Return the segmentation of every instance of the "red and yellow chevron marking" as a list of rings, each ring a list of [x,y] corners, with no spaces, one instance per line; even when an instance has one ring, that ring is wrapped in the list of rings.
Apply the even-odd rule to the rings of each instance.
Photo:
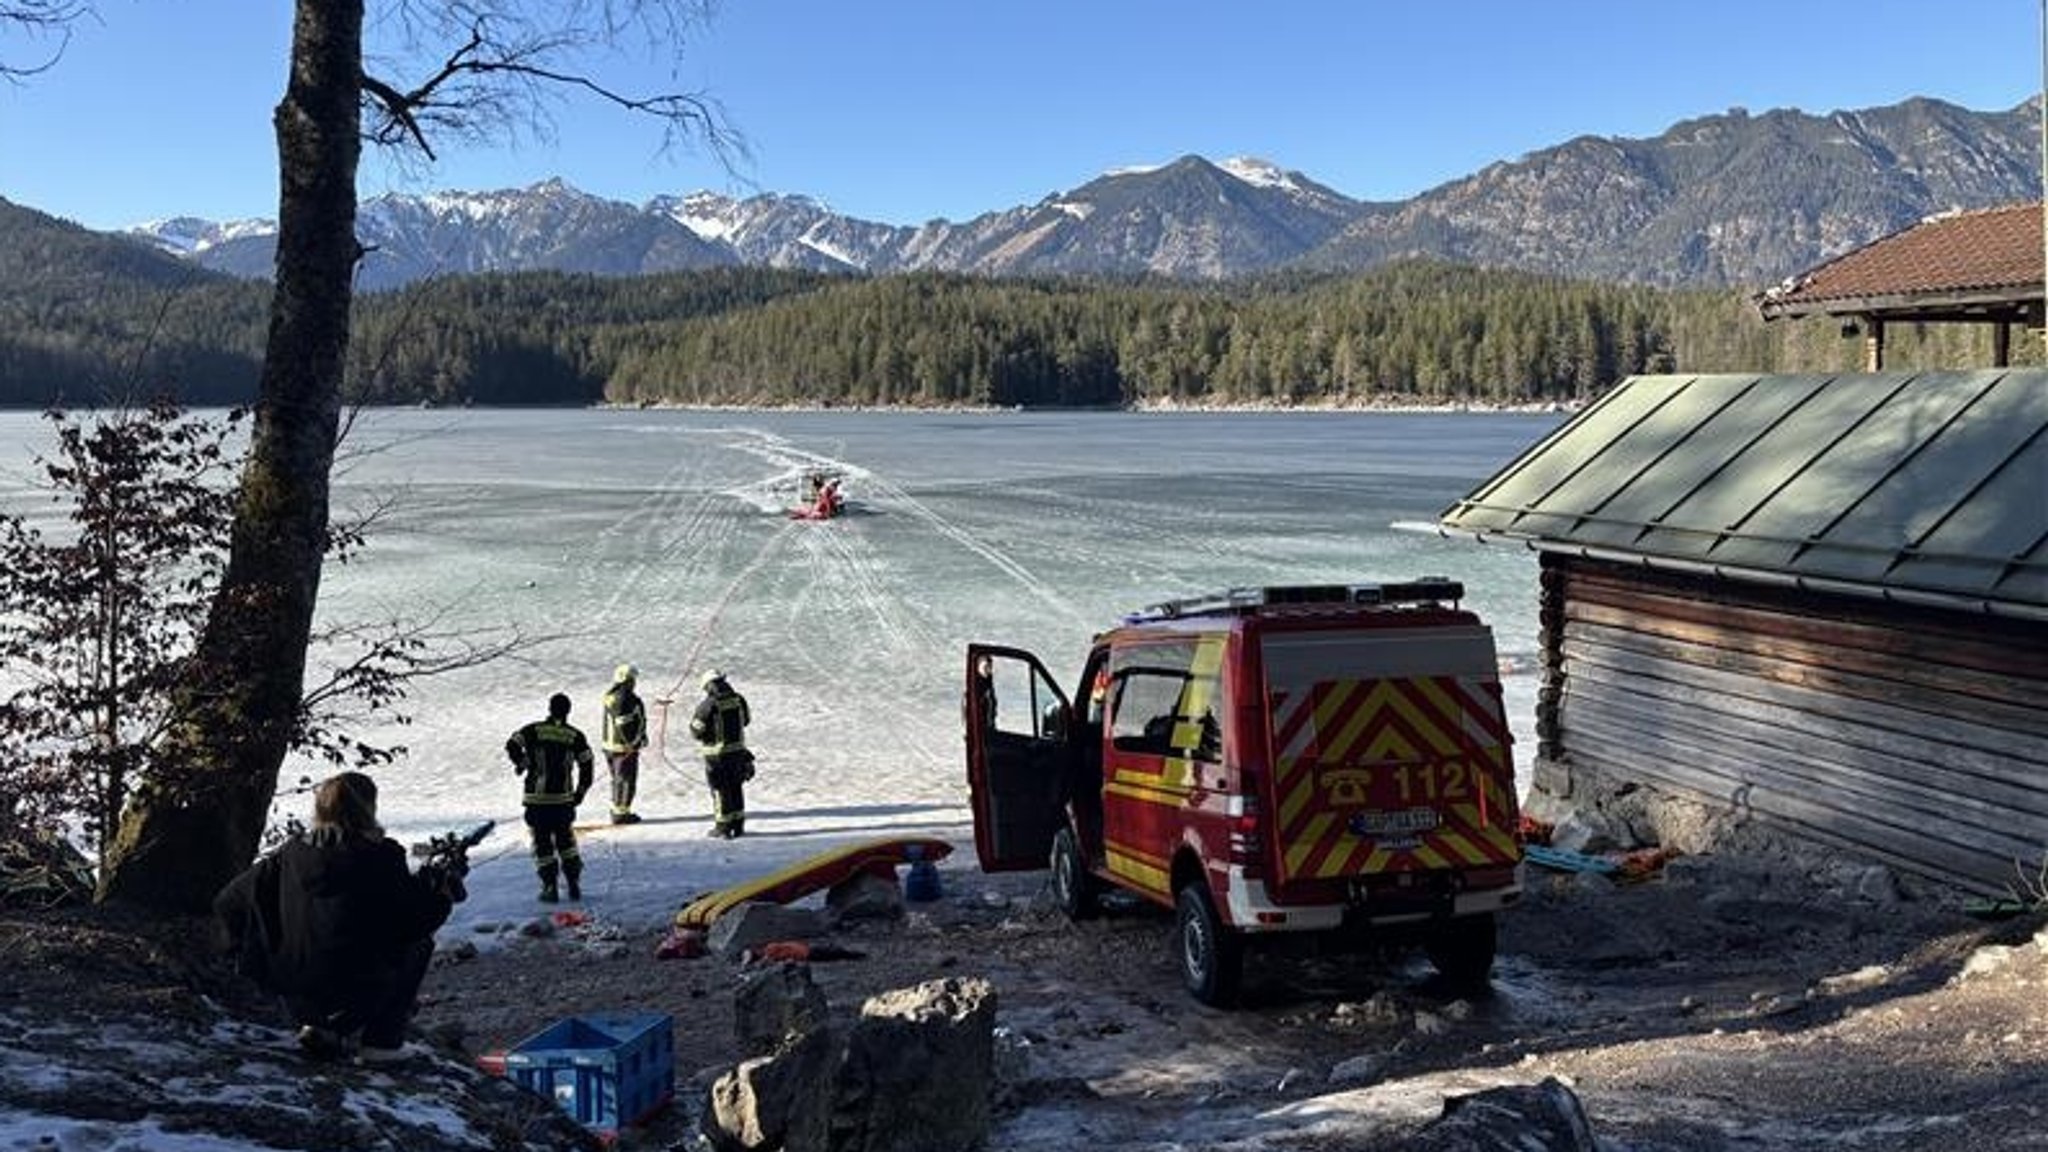
[[[1275,693],[1275,782],[1283,879],[1333,879],[1380,872],[1512,864],[1518,857],[1506,726],[1496,685],[1446,676],[1320,682],[1304,693]],[[1422,809],[1436,813],[1435,828],[1374,838],[1350,830],[1352,818],[1362,813],[1393,815]]]

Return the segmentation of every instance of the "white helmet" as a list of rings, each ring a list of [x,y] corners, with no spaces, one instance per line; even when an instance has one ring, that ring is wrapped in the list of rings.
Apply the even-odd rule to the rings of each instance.
[[[616,669],[614,675],[614,683],[623,683],[637,681],[638,675],[636,666],[628,663],[619,665]]]
[[[700,678],[700,686],[708,688],[716,682],[725,679],[724,673],[720,670],[714,668],[705,671]]]

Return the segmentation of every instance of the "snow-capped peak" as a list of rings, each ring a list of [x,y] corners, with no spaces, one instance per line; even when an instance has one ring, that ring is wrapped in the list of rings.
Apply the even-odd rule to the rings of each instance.
[[[484,224],[530,208],[536,201],[581,202],[597,199],[557,177],[548,179],[522,189],[504,189],[483,192],[439,191],[417,196],[392,194],[378,197],[366,203],[365,207],[416,204],[435,215],[443,217],[459,217]]]
[[[276,221],[263,218],[249,218],[221,223],[217,228],[216,243],[254,236],[273,235],[277,230]]]
[[[1248,184],[1259,187],[1277,188],[1288,191],[1302,191],[1290,173],[1267,161],[1252,157],[1232,157],[1221,162],[1217,167]]]
[[[647,210],[664,214],[703,239],[711,242],[744,243],[747,237],[758,229],[764,218],[800,219],[808,224],[833,215],[827,205],[809,196],[786,194],[761,194],[742,200],[709,190],[700,190],[681,197],[663,196],[650,201]]]
[[[714,242],[729,239],[743,226],[739,202],[727,196],[707,190],[700,190],[681,197],[658,197],[649,207],[666,215],[701,238]]]
[[[195,256],[221,244],[246,237],[270,235],[276,231],[275,221],[253,218],[224,222],[217,222],[195,217],[183,216],[148,221],[128,229],[130,234],[145,238],[162,249],[181,256]]]

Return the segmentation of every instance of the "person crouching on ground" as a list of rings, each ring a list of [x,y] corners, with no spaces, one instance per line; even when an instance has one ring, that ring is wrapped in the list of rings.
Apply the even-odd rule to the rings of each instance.
[[[577,806],[581,804],[593,783],[594,757],[585,735],[566,721],[572,704],[567,695],[557,693],[549,698],[547,718],[523,726],[509,738],[504,748],[516,771],[523,775],[524,820],[529,828],[536,871],[541,885],[538,900],[549,903],[559,902],[558,876],[566,882],[569,899],[580,900],[582,865],[574,831]]]
[[[715,838],[737,838],[745,833],[744,783],[753,777],[753,756],[745,745],[744,732],[751,720],[747,700],[730,685],[721,671],[710,670],[700,679],[705,694],[693,713],[690,728],[699,745],[713,799],[713,824],[708,834]]]
[[[459,873],[429,865],[411,873],[403,848],[385,836],[376,816],[377,790],[373,779],[359,772],[344,772],[322,782],[316,790],[312,826],[245,870],[218,893],[213,906],[237,950],[243,972],[282,997],[299,1027],[298,1041],[311,1055],[342,1056],[360,1036],[359,1060],[370,1064],[404,1058],[403,1036],[433,951],[433,935],[467,893]]]
[[[622,664],[615,670],[613,686],[604,695],[602,705],[601,745],[606,756],[612,789],[610,814],[612,824],[634,824],[642,819],[632,811],[636,795],[640,751],[647,743],[647,719],[643,702],[636,694],[637,669],[631,664]]]

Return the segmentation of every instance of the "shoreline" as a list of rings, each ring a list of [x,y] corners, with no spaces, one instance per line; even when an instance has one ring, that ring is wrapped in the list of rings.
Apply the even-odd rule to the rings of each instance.
[[[872,405],[830,404],[718,404],[651,402],[627,404],[602,401],[582,407],[613,411],[774,412],[835,413],[980,414],[1007,414],[1028,415],[1052,413],[1138,414],[1179,413],[1210,414],[1277,414],[1362,413],[1377,414],[1572,415],[1584,410],[1592,401],[1554,401],[1530,403],[1499,403],[1474,400],[1408,403],[1378,400],[1310,404],[1253,403],[1249,404],[1196,404],[1159,400],[1126,406]],[[525,406],[478,406],[512,409]]]

